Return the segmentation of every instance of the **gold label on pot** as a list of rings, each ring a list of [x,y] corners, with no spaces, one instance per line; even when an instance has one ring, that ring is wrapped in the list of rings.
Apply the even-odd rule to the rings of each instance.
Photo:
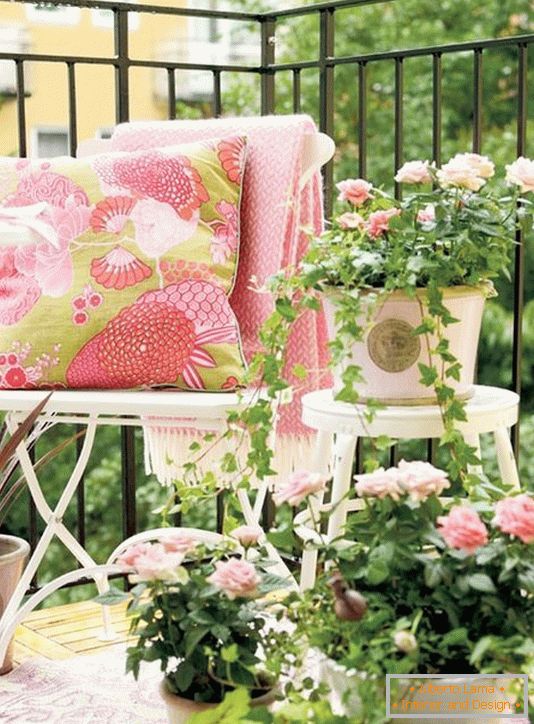
[[[401,372],[412,366],[419,357],[421,349],[420,338],[412,333],[414,329],[409,323],[399,319],[387,319],[375,325],[370,332],[367,339],[368,352],[374,364],[384,371],[394,373]]]

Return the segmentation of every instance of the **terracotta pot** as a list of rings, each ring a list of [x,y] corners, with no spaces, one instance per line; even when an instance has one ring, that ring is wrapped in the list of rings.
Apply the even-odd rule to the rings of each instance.
[[[179,696],[170,692],[166,686],[165,679],[160,683],[160,693],[166,705],[168,724],[186,724],[191,716],[197,713],[216,708],[219,704],[196,702]],[[265,694],[259,697],[255,697],[251,702],[251,706],[262,706],[271,704],[275,700],[276,692],[276,686]]]
[[[364,313],[360,321],[362,325],[367,327],[363,341],[353,344],[345,363],[334,372],[334,390],[340,390],[342,370],[349,364],[360,365],[365,381],[355,386],[362,400],[373,398],[386,404],[401,405],[433,404],[436,400],[432,389],[421,384],[418,363],[429,364],[426,335],[414,335],[412,331],[422,323],[422,308],[426,314],[426,291],[421,289],[414,300],[402,292],[394,292],[370,314],[371,319],[368,324]],[[443,302],[454,318],[461,320],[444,328],[444,335],[449,341],[450,350],[462,366],[459,382],[447,377],[447,384],[454,387],[459,398],[467,399],[472,395],[478,343],[485,299],[489,295],[485,286],[475,287],[459,286],[443,289]],[[325,293],[324,305],[329,335],[332,340],[336,334],[335,313],[339,292],[333,289]],[[428,335],[431,349],[436,346],[437,340],[434,335]]]
[[[30,551],[30,546],[26,541],[20,538],[8,535],[0,534],[0,616],[2,615],[21,576],[25,563]],[[8,673],[13,668],[12,659],[12,643],[10,643],[4,660],[0,666],[0,675]]]

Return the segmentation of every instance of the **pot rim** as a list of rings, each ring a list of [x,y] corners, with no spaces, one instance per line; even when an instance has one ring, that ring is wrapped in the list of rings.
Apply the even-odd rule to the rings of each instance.
[[[0,541],[5,541],[16,545],[16,549],[8,553],[2,554],[0,552],[0,568],[12,564],[12,563],[28,556],[30,552],[30,546],[27,541],[19,537],[6,534],[0,534]]]
[[[166,701],[172,702],[177,699],[196,705],[204,709],[214,708],[223,702],[198,702],[192,699],[174,693],[169,690],[165,682],[166,681],[165,676],[161,681],[159,687],[162,698]],[[251,698],[251,704],[255,706],[260,706],[264,704],[271,704],[279,690],[279,682],[275,682],[263,695]]]
[[[481,282],[480,284],[474,285],[456,285],[448,287],[439,287],[445,298],[459,298],[481,296],[488,298],[496,295],[492,282]],[[416,288],[415,297],[410,297],[401,289],[395,290],[388,292],[384,301],[392,300],[410,303],[415,301],[416,298],[425,298],[427,294],[427,287]],[[326,285],[321,289],[326,298],[334,298],[340,296],[340,292],[341,286],[336,286]],[[383,288],[375,288],[369,287],[353,291],[359,291],[362,296],[366,296],[372,294],[379,294],[383,292]]]

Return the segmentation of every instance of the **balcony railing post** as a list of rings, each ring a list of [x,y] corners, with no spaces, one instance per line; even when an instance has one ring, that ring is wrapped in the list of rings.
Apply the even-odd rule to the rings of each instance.
[[[274,113],[275,105],[275,79],[274,72],[269,67],[275,63],[275,20],[272,18],[262,21],[261,30],[261,114],[266,115]]]
[[[404,86],[404,71],[402,58],[396,58],[395,63],[395,106],[394,129],[394,174],[399,169],[403,162],[404,154],[404,119],[403,108]],[[395,182],[395,195],[398,200],[402,197],[402,184]]]
[[[18,59],[16,62],[16,80],[17,102],[17,115],[18,135],[19,157],[27,157],[26,117],[25,102],[25,85],[23,60]]]
[[[114,48],[117,61],[115,72],[116,118],[117,123],[129,121],[129,63],[128,12],[119,8],[114,10]],[[122,522],[123,536],[128,537],[136,533],[136,483],[135,442],[134,431],[132,427],[122,427],[121,432],[121,478],[123,518]]]
[[[122,9],[114,9],[114,50],[117,61],[115,68],[115,87],[116,109],[116,119],[117,123],[125,122],[129,120],[129,59],[128,55],[129,51],[128,34],[128,12]]]
[[[473,75],[474,79],[473,88],[473,136],[472,149],[474,153],[480,153],[481,149],[482,123],[483,86],[482,65],[482,49],[479,48],[474,51],[474,58]]]
[[[441,146],[442,124],[442,57],[440,53],[433,54],[433,74],[432,97],[432,158],[438,167],[441,163]]]
[[[512,374],[512,384],[514,391],[521,395],[522,377],[521,370],[523,349],[522,338],[522,326],[524,299],[525,252],[523,234],[519,229],[516,233],[516,247],[514,263],[514,316],[513,339]],[[527,44],[519,44],[518,49],[518,94],[517,117],[517,157],[526,154],[526,138],[528,103],[527,74],[528,48]],[[519,423],[512,430],[512,442],[516,458],[518,458],[520,448]]]
[[[358,147],[359,169],[359,176],[365,179],[367,172],[367,70],[366,63],[360,63],[358,66]]]
[[[331,62],[335,52],[334,10],[329,8],[320,11],[320,36],[319,59],[319,86],[320,94],[319,105],[320,130],[330,136],[334,136],[334,67]],[[331,161],[325,165],[324,170],[325,213],[327,217],[331,215],[333,204],[333,162]]]

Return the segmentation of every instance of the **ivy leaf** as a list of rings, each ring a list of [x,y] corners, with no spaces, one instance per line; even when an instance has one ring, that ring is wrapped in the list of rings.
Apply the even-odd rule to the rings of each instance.
[[[240,687],[231,692],[226,695],[222,703],[216,707],[202,712],[197,713],[188,718],[188,724],[234,724],[239,721],[249,712],[250,696],[249,692],[245,687]]]
[[[305,366],[301,364],[295,364],[292,368],[292,374],[299,379],[304,379],[308,376],[308,372]]]
[[[420,382],[427,387],[431,387],[438,378],[438,373],[436,367],[431,367],[422,363],[418,363],[418,367],[421,375]]]

